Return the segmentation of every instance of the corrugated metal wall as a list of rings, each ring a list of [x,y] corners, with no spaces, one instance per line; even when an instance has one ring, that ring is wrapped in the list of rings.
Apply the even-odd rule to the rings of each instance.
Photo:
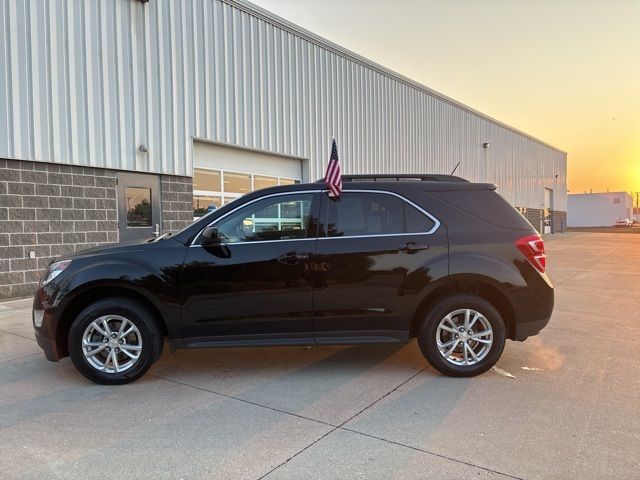
[[[332,135],[336,136],[345,172],[426,172],[449,173],[458,161],[463,162],[456,173],[469,179],[496,182],[504,195],[517,205],[538,208],[544,200],[544,186],[554,188],[557,210],[566,210],[566,154],[412,83],[241,1],[199,0],[152,0],[146,4],[137,0],[0,0],[0,156],[122,169],[191,175],[193,137],[310,159],[310,179],[322,176]],[[149,154],[136,151],[139,144],[148,146]],[[489,149],[482,148],[482,142],[492,143]]]

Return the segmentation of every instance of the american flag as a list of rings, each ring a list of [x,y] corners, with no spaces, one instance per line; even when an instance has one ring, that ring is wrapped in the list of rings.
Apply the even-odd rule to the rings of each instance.
[[[329,163],[324,177],[326,185],[329,190],[329,197],[339,197],[342,190],[341,170],[338,158],[338,153],[336,141],[333,138],[331,153]]]

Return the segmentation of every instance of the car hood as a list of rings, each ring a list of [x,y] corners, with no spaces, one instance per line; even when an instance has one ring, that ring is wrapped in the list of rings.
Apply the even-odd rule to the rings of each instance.
[[[164,242],[174,242],[177,240],[170,238],[159,239],[151,238],[153,239],[138,240],[123,242],[115,244],[107,244],[80,250],[69,254],[64,255],[55,259],[56,261],[63,260],[70,260],[105,255],[125,253],[136,251],[141,251],[155,248]]]

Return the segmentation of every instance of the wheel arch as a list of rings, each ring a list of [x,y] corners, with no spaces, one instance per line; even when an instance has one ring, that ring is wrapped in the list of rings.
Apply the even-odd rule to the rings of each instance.
[[[461,275],[454,277],[448,278],[447,281],[436,286],[429,291],[419,305],[412,320],[410,334],[412,336],[416,336],[420,325],[426,313],[432,305],[444,297],[458,293],[466,293],[476,295],[484,299],[493,305],[497,309],[504,321],[508,339],[514,339],[516,330],[515,325],[515,313],[511,303],[506,295],[501,291],[496,282],[487,277],[480,275]]]
[[[59,314],[56,332],[56,344],[61,357],[65,357],[69,355],[67,341],[72,323],[81,311],[91,304],[101,299],[113,297],[122,297],[130,299],[139,303],[149,309],[153,314],[155,320],[164,335],[168,334],[166,320],[163,316],[159,308],[146,296],[142,293],[132,288],[118,284],[96,284],[84,288],[73,295],[66,301]]]

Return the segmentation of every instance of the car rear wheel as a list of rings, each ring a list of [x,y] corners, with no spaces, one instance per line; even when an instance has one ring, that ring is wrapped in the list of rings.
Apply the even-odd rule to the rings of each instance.
[[[456,294],[440,300],[430,308],[425,318],[418,336],[418,340],[421,351],[432,366],[445,375],[460,377],[474,376],[485,372],[496,364],[504,349],[506,338],[506,331],[503,319],[492,304],[480,297],[469,294]]]
[[[163,347],[163,335],[152,313],[145,306],[126,298],[109,298],[97,302],[84,309],[76,318],[71,327],[68,340],[68,346],[71,359],[78,370],[88,379],[101,384],[123,384],[131,382],[142,376],[159,356]]]

